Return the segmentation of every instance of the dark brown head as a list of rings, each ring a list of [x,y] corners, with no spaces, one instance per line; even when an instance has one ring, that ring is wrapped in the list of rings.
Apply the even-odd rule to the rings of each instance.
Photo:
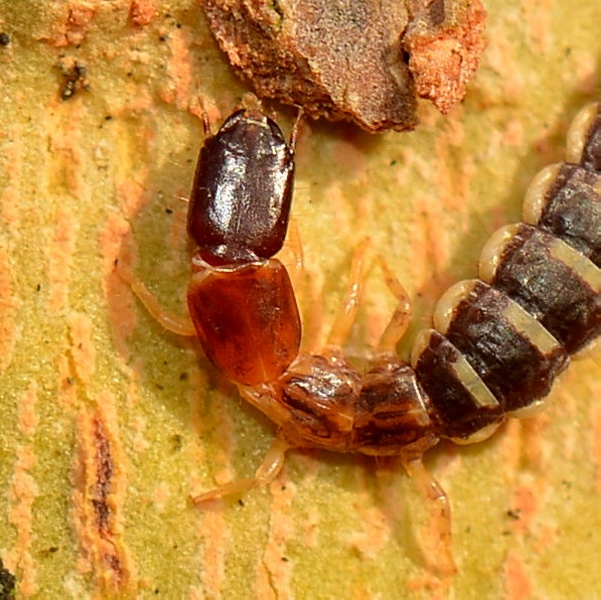
[[[187,222],[188,233],[194,241],[203,260],[212,265],[242,264],[270,258],[282,247],[285,238],[292,196],[294,168],[294,150],[287,142],[280,128],[273,120],[256,110],[240,110],[228,117],[217,134],[207,139],[200,153],[190,200]]]

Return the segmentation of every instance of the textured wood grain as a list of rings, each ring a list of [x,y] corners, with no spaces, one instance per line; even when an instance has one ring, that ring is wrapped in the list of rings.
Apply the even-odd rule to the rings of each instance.
[[[115,259],[126,272],[135,272],[171,310],[182,311],[188,271],[184,232],[185,203],[202,134],[196,97],[201,93],[213,123],[230,111],[244,91],[217,50],[198,6],[192,0],[115,2],[0,2],[0,29],[10,34],[10,45],[0,47],[0,481],[0,558],[17,577],[19,597],[320,598],[571,598],[601,596],[598,557],[601,553],[601,366],[598,353],[578,361],[557,381],[547,412],[532,420],[509,423],[493,440],[464,450],[444,444],[427,462],[451,496],[458,575],[441,582],[427,571],[417,538],[428,528],[426,507],[401,469],[362,458],[310,452],[292,454],[281,478],[270,487],[202,512],[190,506],[189,495],[254,470],[274,435],[270,424],[245,405],[190,344],[160,330],[114,271]],[[541,167],[562,157],[566,124],[583,103],[599,97],[601,86],[601,4],[589,0],[489,1],[489,48],[464,103],[445,118],[423,106],[421,128],[414,134],[371,137],[352,128],[309,122],[300,135],[294,214],[307,268],[294,276],[306,323],[306,339],[320,342],[341,300],[352,250],[367,235],[412,293],[416,317],[403,348],[428,320],[434,301],[451,282],[474,275],[480,247],[496,227],[519,219],[525,186]],[[368,277],[361,316],[347,347],[350,354],[365,357],[394,306],[376,267]],[[68,101],[60,100],[76,61],[87,69]],[[292,116],[285,111],[280,120],[289,131]]]

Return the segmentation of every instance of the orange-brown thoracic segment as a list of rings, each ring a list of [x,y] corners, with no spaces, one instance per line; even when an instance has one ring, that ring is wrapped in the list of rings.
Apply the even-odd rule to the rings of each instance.
[[[300,318],[291,282],[285,267],[278,260],[272,259],[261,263],[254,263],[231,269],[222,269],[207,267],[194,274],[189,284],[187,297],[189,312],[206,355],[230,380],[243,385],[254,385],[275,379],[283,373],[298,354],[301,334]]]

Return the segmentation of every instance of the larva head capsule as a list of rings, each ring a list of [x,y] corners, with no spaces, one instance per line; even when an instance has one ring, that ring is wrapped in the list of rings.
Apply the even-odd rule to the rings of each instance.
[[[256,110],[241,110],[232,114],[224,123],[216,135],[208,138],[201,150],[190,199],[187,221],[188,234],[194,242],[202,259],[211,265],[242,264],[268,259],[280,250],[285,238],[292,197],[294,166],[294,150],[287,142],[279,126],[271,119]]]

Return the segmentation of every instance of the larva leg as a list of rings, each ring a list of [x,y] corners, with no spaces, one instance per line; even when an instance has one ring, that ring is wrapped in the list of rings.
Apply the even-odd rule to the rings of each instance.
[[[254,476],[233,481],[223,485],[213,490],[199,495],[192,498],[193,504],[199,505],[214,500],[220,499],[233,494],[241,494],[255,488],[262,487],[271,483],[277,476],[280,472],[284,464],[286,451],[291,448],[289,444],[281,435],[278,435],[272,444],[260,466]]]
[[[132,290],[154,319],[170,332],[183,336],[191,337],[196,335],[196,331],[192,322],[188,316],[183,316],[174,314],[167,311],[162,307],[157,299],[143,283],[135,279],[129,281]]]
[[[452,553],[451,512],[447,495],[433,476],[428,472],[420,458],[412,458],[410,459],[402,459],[403,464],[409,476],[415,483],[427,501],[430,514],[429,523],[429,530],[423,541],[426,560],[432,563],[432,567],[444,576],[451,576],[457,572]]]
[[[359,299],[361,291],[361,287],[365,276],[365,255],[369,245],[369,241],[367,238],[357,249],[354,254],[352,260],[349,281],[349,286],[340,311],[337,316],[331,330],[327,343],[329,347],[339,348],[344,344],[356,319],[359,306]]]
[[[386,285],[397,299],[397,306],[386,328],[382,334],[378,346],[378,350],[383,353],[395,353],[397,344],[404,336],[411,321],[412,311],[409,295],[400,281],[392,271],[382,256],[378,254],[377,259],[383,272]]]

